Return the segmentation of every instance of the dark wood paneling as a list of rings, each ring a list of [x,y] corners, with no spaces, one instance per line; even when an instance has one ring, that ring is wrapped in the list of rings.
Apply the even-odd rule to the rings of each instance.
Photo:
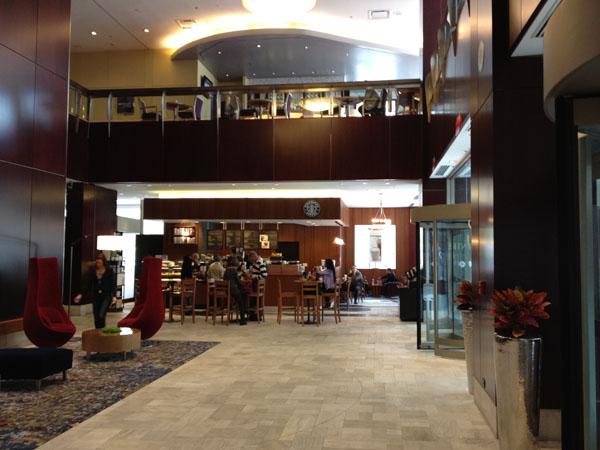
[[[4,45],[32,61],[35,61],[36,51],[36,41],[38,10],[38,0],[2,0],[0,11],[0,44]],[[4,59],[2,59],[4,65]]]
[[[20,318],[18,319],[9,320],[0,322],[0,336],[19,332],[23,330],[23,320]]]
[[[330,147],[331,119],[305,119],[301,120],[274,120],[274,162],[275,180],[283,181],[292,180],[325,180],[330,179],[330,172],[331,156]]]
[[[389,177],[399,179],[418,179],[422,177],[422,149],[423,141],[422,137],[424,116],[415,115],[413,116],[399,116],[390,118],[390,168]]]
[[[31,169],[0,162],[0,222],[0,287],[0,321],[8,320],[22,317],[27,289],[29,250],[30,225],[31,181]]]
[[[266,181],[273,180],[273,120],[220,120],[219,125],[219,179],[223,181]]]
[[[67,177],[75,180],[84,181],[88,181],[89,147],[89,143],[87,137],[89,123],[80,119],[78,128],[76,125],[77,121],[75,116],[69,114],[68,125],[67,165]]]
[[[108,131],[108,127],[107,123],[89,123],[90,130],[89,145],[89,160],[88,173],[89,181],[93,181],[97,182],[104,181],[117,181],[118,179],[113,172],[114,162],[110,157]],[[130,176],[126,179],[132,179],[137,180],[137,165],[129,166]],[[123,162],[123,159],[118,160]]]
[[[390,162],[389,141],[389,118],[377,116],[376,117],[354,118],[332,118],[332,144],[331,148],[332,162],[331,179],[336,180],[369,179],[383,179],[390,178],[389,171]]]
[[[491,305],[489,297],[494,288],[494,212],[493,169],[493,98],[490,97],[481,109],[472,119],[472,221],[472,235],[473,283],[476,287],[481,280],[486,284],[486,295],[478,296],[474,313],[474,351],[478,358],[475,367],[475,376],[481,385],[485,387],[486,391],[491,399],[495,399],[495,373],[493,357],[493,327],[494,319],[487,312]]]
[[[2,74],[0,78],[0,95],[5,106],[2,113],[2,132],[0,132],[0,160],[8,161],[28,166],[32,164],[33,131],[35,78],[35,66],[32,62],[0,45],[0,61],[2,61]]]
[[[36,82],[35,107],[33,167],[63,175],[66,171],[67,129],[67,106],[68,84],[66,80],[38,66],[36,70]]]
[[[217,166],[218,162],[217,145],[217,121],[178,121],[176,122],[165,122],[164,153],[164,181],[176,181],[180,182],[191,181],[218,181],[218,175]]]
[[[470,24],[471,34],[471,51],[470,55],[471,77],[471,115],[475,114],[492,91],[493,58],[492,31],[492,0],[471,0],[471,20]],[[478,69],[478,55],[481,41],[483,44],[483,67],[480,73]],[[505,2],[502,2],[506,8]]]
[[[30,257],[56,257],[59,261],[59,269],[63,267],[65,191],[65,177],[40,171],[32,171],[31,201],[31,218]]]
[[[154,181],[163,179],[163,153],[161,129],[160,122],[149,121],[128,123],[122,122],[111,123],[111,134],[109,146],[108,158],[109,166],[106,174],[111,181]]]
[[[68,80],[68,70],[70,50],[70,12],[71,0],[44,0],[38,2],[37,39],[37,64],[46,68],[65,80]]]

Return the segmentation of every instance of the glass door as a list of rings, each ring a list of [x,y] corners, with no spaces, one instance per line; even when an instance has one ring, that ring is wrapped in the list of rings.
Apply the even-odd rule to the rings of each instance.
[[[580,225],[581,289],[582,299],[581,304],[583,379],[584,432],[586,449],[595,449],[600,441],[598,406],[600,402],[600,372],[599,367],[600,357],[599,353],[600,345],[600,193],[600,125],[580,127],[578,137],[579,157],[580,203]]]
[[[433,349],[435,341],[434,289],[434,270],[433,253],[434,243],[433,222],[420,222],[419,227],[420,285],[421,300],[420,307],[421,308],[420,315],[421,321],[418,322],[417,327],[420,338],[418,345],[418,349]]]
[[[460,358],[464,358],[464,338],[462,328],[462,315],[453,302],[455,298],[462,280],[471,280],[471,232],[468,220],[441,220],[435,222],[436,256],[436,281],[435,304],[436,312],[435,335],[435,354],[442,356]]]

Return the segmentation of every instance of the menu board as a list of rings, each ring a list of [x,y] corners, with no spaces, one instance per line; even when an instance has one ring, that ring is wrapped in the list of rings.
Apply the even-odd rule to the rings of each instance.
[[[223,230],[208,230],[207,235],[207,248],[215,250],[216,249],[223,249]]]
[[[256,249],[260,248],[259,235],[260,234],[259,230],[244,230],[244,248],[249,249]]]
[[[264,230],[260,233],[264,234],[268,236],[269,246],[270,249],[276,250],[278,246],[278,231],[276,230]]]
[[[226,230],[225,235],[225,247],[229,249],[232,248],[238,248],[242,247],[242,230]]]

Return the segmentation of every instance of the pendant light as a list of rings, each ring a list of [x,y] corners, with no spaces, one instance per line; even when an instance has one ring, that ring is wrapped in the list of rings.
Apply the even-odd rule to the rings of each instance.
[[[385,214],[383,207],[383,195],[384,194],[380,193],[380,207],[377,213],[371,220],[372,223],[376,225],[391,225],[391,219],[388,219]]]

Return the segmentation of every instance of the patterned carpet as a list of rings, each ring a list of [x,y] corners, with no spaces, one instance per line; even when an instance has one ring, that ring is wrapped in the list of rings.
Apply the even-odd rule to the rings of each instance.
[[[86,353],[81,350],[81,338],[74,338],[63,347],[73,349],[73,368],[67,371],[67,381],[62,382],[62,373],[43,379],[41,391],[35,391],[35,384],[31,381],[3,381],[0,393],[0,449],[30,449],[35,448],[104,409],[204,352],[218,343],[215,342],[143,341],[142,346],[131,359],[130,353],[126,361],[122,361],[122,354],[104,354],[92,355],[92,361],[85,360]]]

